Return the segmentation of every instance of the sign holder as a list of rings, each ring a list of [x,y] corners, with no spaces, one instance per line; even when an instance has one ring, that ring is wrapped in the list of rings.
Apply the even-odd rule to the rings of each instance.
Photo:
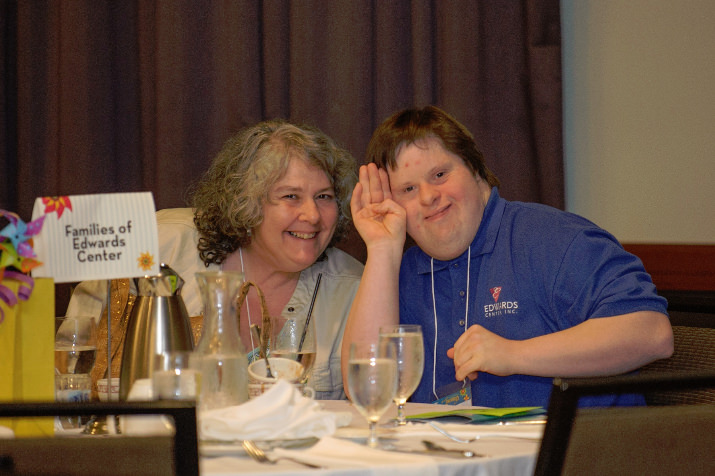
[[[32,270],[33,277],[51,277],[57,283],[91,280],[107,280],[106,291],[107,325],[107,377],[111,385],[112,352],[111,345],[111,329],[112,313],[111,280],[159,274],[159,256],[156,211],[152,194],[147,192],[41,197],[36,199],[33,210],[33,220],[44,216],[44,224],[41,231],[34,238],[35,251],[42,264]]]

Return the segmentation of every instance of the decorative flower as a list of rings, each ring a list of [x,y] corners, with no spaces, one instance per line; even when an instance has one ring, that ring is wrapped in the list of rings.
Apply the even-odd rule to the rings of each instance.
[[[0,231],[0,236],[7,238],[12,244],[20,257],[32,258],[36,256],[32,248],[32,242],[31,237],[39,233],[42,227],[45,217],[44,215],[34,221],[27,224],[15,214],[4,210],[0,210],[0,215],[6,217],[9,221],[8,225]]]
[[[65,209],[72,211],[72,207],[71,202],[69,196],[50,196],[48,197],[42,197],[42,202],[45,206],[45,213],[48,214],[48,213],[57,212],[58,217],[60,219]]]
[[[33,249],[33,242],[32,237],[40,232],[44,221],[45,215],[29,223],[25,223],[17,214],[4,210],[0,210],[0,217],[4,217],[9,223],[0,231],[0,299],[10,306],[16,305],[19,300],[26,300],[30,297],[35,281],[26,273],[42,263],[35,259],[36,255]],[[17,295],[1,282],[5,279],[11,279],[20,282]],[[4,319],[4,312],[0,307],[0,324]]]
[[[154,264],[154,259],[152,254],[145,252],[140,255],[137,259],[139,267],[145,271],[151,269]]]
[[[34,268],[40,265],[42,263],[35,259],[21,256],[10,241],[3,242],[0,242],[0,281],[2,278],[2,273],[6,268],[11,267],[18,269],[21,273],[27,273]],[[28,241],[32,244],[32,239]]]

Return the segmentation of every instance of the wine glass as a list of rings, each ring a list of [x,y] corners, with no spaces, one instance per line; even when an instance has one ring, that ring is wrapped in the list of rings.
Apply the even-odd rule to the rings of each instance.
[[[365,342],[351,342],[348,366],[348,389],[351,401],[368,422],[369,434],[366,444],[373,449],[379,445],[375,427],[381,417],[391,404],[397,389],[397,367],[395,345],[390,341],[382,340],[377,343]]]
[[[55,325],[56,329],[55,344],[55,366],[57,374],[90,374],[95,362],[97,351],[97,325],[94,317],[56,317]]]
[[[306,383],[316,357],[316,341],[314,320],[309,315],[306,319],[294,318],[286,319],[282,317],[272,318],[272,326],[273,336],[270,340],[268,352],[269,363],[275,359],[288,359],[300,364],[299,375],[276,375],[276,377],[294,381],[301,385]],[[286,368],[291,366],[280,366]]]
[[[397,406],[397,425],[406,425],[404,406],[407,400],[416,389],[422,378],[424,367],[424,348],[421,325],[408,325],[404,324],[384,327],[380,328],[379,337],[380,341],[390,341],[395,343],[398,377],[398,388],[393,400]]]
[[[97,352],[97,325],[94,317],[63,317],[55,317],[55,388],[56,401],[89,402],[91,397],[91,387],[92,383],[90,373],[95,363]],[[86,419],[74,416],[57,417],[57,422],[65,429],[76,429],[81,427]]]

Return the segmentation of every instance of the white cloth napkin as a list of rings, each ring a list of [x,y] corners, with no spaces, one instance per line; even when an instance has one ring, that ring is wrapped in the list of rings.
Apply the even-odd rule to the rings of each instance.
[[[230,441],[247,439],[264,440],[316,437],[320,438],[334,433],[338,427],[348,425],[352,417],[351,413],[336,413],[322,410],[319,402],[303,396],[295,386],[285,380],[280,380],[262,395],[243,404],[219,409],[204,411],[199,413],[199,433],[201,439]]]
[[[127,397],[127,401],[147,401],[153,399],[152,380],[148,378],[144,378],[140,379],[136,379],[131,386],[130,391]]]
[[[374,476],[382,475],[389,476],[410,475],[419,474],[423,476],[438,476],[439,468],[435,459],[431,456],[411,453],[409,454],[369,448],[365,444],[327,436],[323,438],[315,445],[307,449],[295,450],[280,448],[276,448],[270,453],[274,457],[288,457],[300,461],[332,469],[363,468],[370,468],[370,474]]]

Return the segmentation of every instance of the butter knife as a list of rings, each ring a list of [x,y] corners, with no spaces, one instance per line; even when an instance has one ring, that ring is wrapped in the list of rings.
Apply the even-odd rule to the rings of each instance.
[[[426,448],[423,450],[418,449],[404,448],[397,447],[393,445],[389,445],[379,448],[386,451],[412,454],[429,455],[460,459],[469,458],[487,457],[488,455],[479,454],[470,450],[465,450],[447,449],[428,441],[422,441]]]
[[[428,452],[438,453],[445,454],[450,454],[459,457],[469,458],[478,457],[487,457],[487,455],[479,454],[471,450],[449,449],[443,447],[435,443],[428,440],[422,440],[422,442]]]

